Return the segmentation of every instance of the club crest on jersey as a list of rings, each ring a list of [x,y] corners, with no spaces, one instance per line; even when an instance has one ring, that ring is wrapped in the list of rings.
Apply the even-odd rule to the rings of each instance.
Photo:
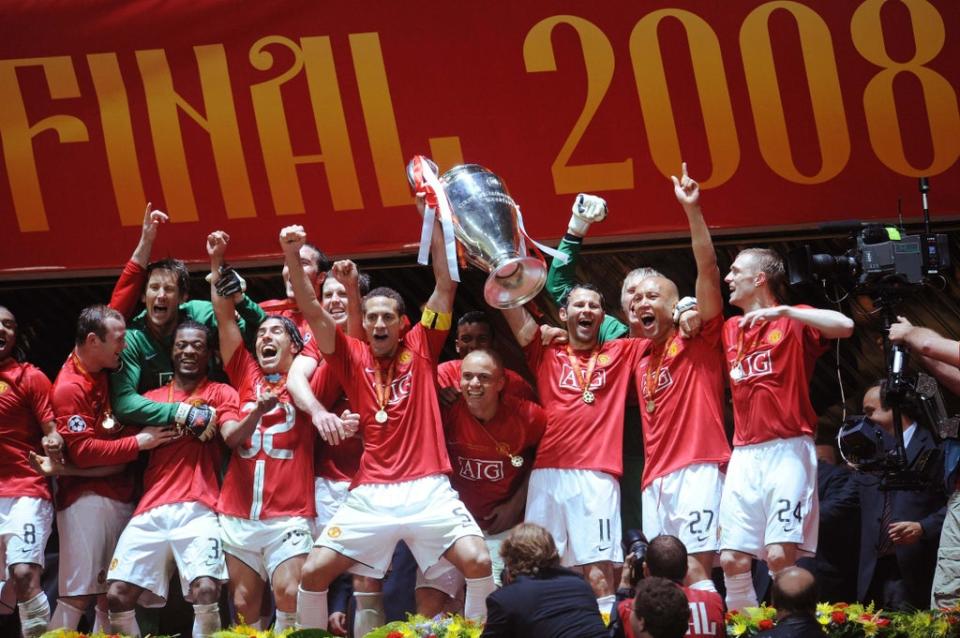
[[[680,351],[680,345],[676,341],[672,341],[668,349],[667,355],[671,357],[675,357]]]
[[[338,527],[334,526],[327,529],[327,535],[331,538],[338,538],[342,535],[342,530]]]
[[[503,461],[495,461],[458,457],[459,471],[459,475],[463,478],[473,481],[480,481],[482,480],[495,482],[503,479]]]
[[[69,431],[75,433],[79,433],[85,431],[87,427],[85,420],[79,415],[72,415],[68,421],[67,427]]]
[[[109,566],[109,571],[115,571],[118,566],[118,559],[114,557],[111,561],[110,565]]]
[[[411,362],[413,358],[413,353],[409,350],[405,349],[398,355],[398,361],[401,365],[405,365]]]
[[[783,337],[783,332],[778,329],[774,329],[767,335],[766,340],[769,344],[774,345],[782,341]]]
[[[747,379],[768,375],[773,373],[771,350],[765,350],[752,353],[744,358],[740,364],[743,374],[735,383],[741,383]]]
[[[0,380],[0,395],[1,395],[5,393],[10,389],[10,385],[7,382]]]
[[[597,366],[605,366],[609,364],[611,360],[609,355],[602,353],[597,356]]]

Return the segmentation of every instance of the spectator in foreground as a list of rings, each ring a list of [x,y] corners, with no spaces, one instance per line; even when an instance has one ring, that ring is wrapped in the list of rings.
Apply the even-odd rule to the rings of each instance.
[[[598,610],[593,591],[580,574],[561,567],[559,555],[553,539],[547,530],[535,524],[523,523],[514,528],[499,549],[505,565],[503,581],[506,586],[487,597],[487,619],[482,638],[605,638],[607,632]]]
[[[636,588],[631,624],[635,638],[681,638],[686,635],[689,628],[690,610],[687,599],[682,590],[672,581],[665,578],[653,577],[640,581]]]
[[[774,582],[772,592],[772,604],[777,610],[777,625],[772,629],[760,633],[757,637],[796,638],[822,638],[823,632],[816,618],[817,588],[813,574],[805,569],[797,567],[789,567],[779,573]]]

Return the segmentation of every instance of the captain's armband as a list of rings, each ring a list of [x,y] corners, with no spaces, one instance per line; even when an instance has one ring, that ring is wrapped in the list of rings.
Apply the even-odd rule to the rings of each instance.
[[[424,308],[420,322],[423,325],[427,328],[435,330],[449,330],[452,325],[452,313],[439,313],[429,308]]]

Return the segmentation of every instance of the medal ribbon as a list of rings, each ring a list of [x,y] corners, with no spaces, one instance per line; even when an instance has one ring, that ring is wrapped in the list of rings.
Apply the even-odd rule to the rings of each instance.
[[[209,382],[206,378],[190,395],[187,399],[183,400],[184,403],[189,403],[193,400],[198,398]],[[175,381],[172,379],[168,385],[168,403],[174,403],[174,385]]]
[[[455,237],[453,223],[453,213],[449,201],[437,176],[422,156],[418,155],[413,158],[413,174],[416,191],[426,193],[426,204],[424,212],[418,261],[421,265],[428,265],[430,248],[436,214],[439,212],[449,273],[452,280],[456,282],[460,281]]]
[[[595,347],[591,352],[585,376],[582,373],[579,358],[574,352],[571,346],[568,345],[566,349],[569,360],[582,393],[586,393],[589,389],[590,383],[594,371],[596,366],[599,353],[599,348]]]
[[[737,352],[731,369],[736,369],[741,363],[747,354],[751,353],[756,347],[760,340],[760,333],[763,332],[763,327],[759,327],[748,345],[744,348],[744,336],[745,330],[741,327],[738,332],[737,343]]]
[[[673,335],[665,345],[659,357],[655,370],[649,365],[645,374],[644,384],[645,396],[648,400],[653,401],[657,385],[666,355],[676,339],[675,331]]]
[[[383,382],[383,374],[382,369],[378,361],[374,358],[375,388],[379,410],[386,412],[386,407],[389,396],[389,390],[394,378],[396,363],[396,358],[392,359],[388,368],[386,383]]]
[[[510,445],[506,442],[497,440],[481,422],[474,417],[474,420],[478,422],[479,427],[486,435],[494,445],[497,452],[507,457],[508,460],[512,460],[514,456],[510,451]],[[519,452],[523,450],[518,450],[517,456],[519,456]]]
[[[533,239],[527,232],[524,226],[523,217],[519,205],[516,205],[518,227],[523,237],[533,245],[538,250],[542,253],[546,253],[564,265],[568,264],[569,260],[568,255],[540,243]],[[521,242],[521,251],[523,256],[527,256],[526,246],[526,242]]]

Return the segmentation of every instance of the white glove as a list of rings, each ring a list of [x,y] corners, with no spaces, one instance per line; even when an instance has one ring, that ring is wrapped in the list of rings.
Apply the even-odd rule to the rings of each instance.
[[[580,193],[577,197],[572,207],[572,215],[569,222],[567,232],[576,236],[581,237],[585,236],[589,228],[590,224],[602,221],[607,217],[607,205],[605,200],[594,195]]]

